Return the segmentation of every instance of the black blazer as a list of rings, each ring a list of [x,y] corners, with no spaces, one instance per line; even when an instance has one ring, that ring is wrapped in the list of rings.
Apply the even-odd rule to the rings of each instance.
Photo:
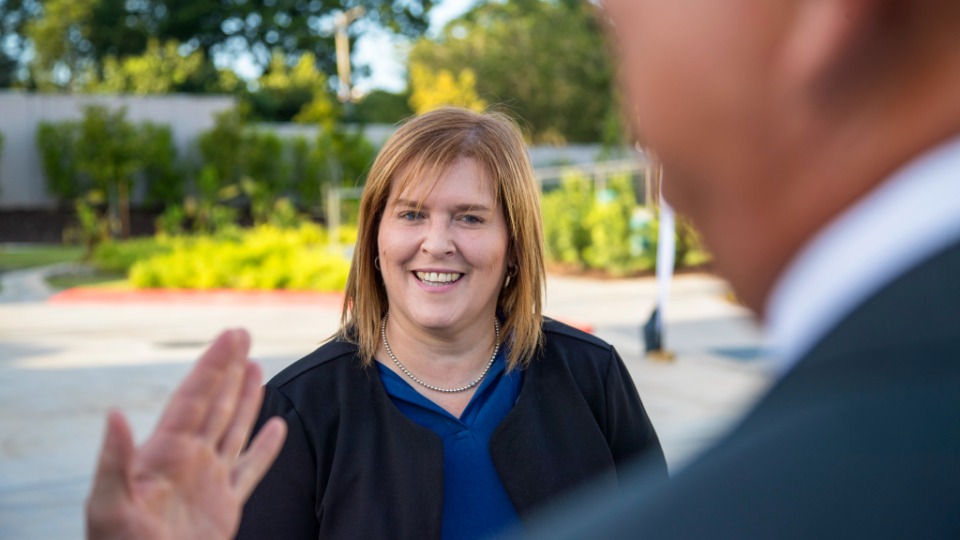
[[[440,539],[443,491],[442,442],[433,432],[412,422],[395,407],[383,388],[376,368],[361,368],[355,345],[335,340],[285,369],[266,385],[264,403],[256,430],[271,416],[283,416],[290,430],[280,456],[245,506],[238,538]],[[545,343],[543,358],[535,359],[526,370],[517,403],[493,434],[490,445],[493,462],[521,518],[561,494],[600,476],[607,487],[616,486],[619,466],[643,454],[659,465],[659,475],[666,477],[666,466],[659,442],[628,373],[616,351],[605,342],[552,320],[544,323]]]
[[[653,486],[638,476],[618,499],[607,498],[584,513],[585,500],[575,518],[544,517],[550,524],[539,530],[537,538],[774,538],[779,539],[844,538],[960,538],[960,244],[936,255],[872,297],[830,332],[785,378],[781,380],[730,435],[664,486]]]

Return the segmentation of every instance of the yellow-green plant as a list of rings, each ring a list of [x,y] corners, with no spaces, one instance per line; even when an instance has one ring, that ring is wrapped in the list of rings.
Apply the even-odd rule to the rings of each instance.
[[[169,240],[169,251],[137,262],[130,268],[129,279],[134,286],[142,288],[160,288],[269,290],[276,289],[332,291],[343,290],[349,268],[349,261],[343,253],[331,249],[325,229],[311,223],[305,223],[295,228],[287,228],[269,224],[260,225],[249,230],[234,230],[217,235],[173,238]]]

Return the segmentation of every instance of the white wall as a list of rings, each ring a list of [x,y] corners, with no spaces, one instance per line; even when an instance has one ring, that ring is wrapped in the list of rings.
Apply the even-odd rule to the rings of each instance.
[[[146,96],[68,95],[40,94],[0,91],[0,130],[4,138],[4,146],[0,161],[0,209],[41,209],[52,208],[56,201],[48,195],[37,143],[37,129],[40,122],[54,122],[81,119],[84,105],[99,105],[114,109],[126,106],[128,120],[135,123],[146,121],[169,125],[172,131],[179,155],[184,156],[194,143],[197,136],[214,125],[215,113],[232,108],[234,101],[233,97],[181,95]]]

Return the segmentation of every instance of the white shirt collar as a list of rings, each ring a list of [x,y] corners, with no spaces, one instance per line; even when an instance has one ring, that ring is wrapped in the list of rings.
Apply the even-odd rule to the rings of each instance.
[[[765,330],[781,373],[785,373],[838,323],[868,297],[916,265],[960,238],[960,136],[915,159],[817,233],[795,258],[775,284],[767,304]]]

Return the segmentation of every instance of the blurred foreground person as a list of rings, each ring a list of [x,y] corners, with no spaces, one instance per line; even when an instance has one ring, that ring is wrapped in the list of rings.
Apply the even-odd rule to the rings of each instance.
[[[260,368],[247,360],[250,338],[244,330],[231,330],[221,334],[204,354],[173,395],[151,436],[139,447],[135,447],[130,429],[121,413],[114,411],[108,417],[107,430],[86,511],[87,537],[92,540],[135,539],[141,540],[178,539],[224,539],[233,537],[239,523],[241,506],[277,455],[283,442],[286,430],[282,419],[269,420],[246,450],[242,450],[262,400]]]
[[[776,348],[781,376],[772,389],[731,433],[665,484],[652,486],[638,477],[628,495],[579,501],[545,518],[538,538],[960,538],[960,240],[960,1],[951,0],[604,0],[630,116],[643,143],[663,161],[665,198],[695,222],[739,297],[759,314]]]
[[[657,476],[666,477],[665,457],[627,369],[611,344],[542,316],[544,270],[539,191],[519,129],[504,115],[446,107],[409,120],[384,145],[371,169],[360,204],[357,242],[346,288],[341,327],[337,337],[281,372],[267,384],[260,424],[275,415],[286,419],[290,431],[279,457],[245,506],[239,539],[471,539],[488,538],[517,523],[569,491],[601,477],[605,491],[616,491],[625,464],[641,457],[653,463]]]

